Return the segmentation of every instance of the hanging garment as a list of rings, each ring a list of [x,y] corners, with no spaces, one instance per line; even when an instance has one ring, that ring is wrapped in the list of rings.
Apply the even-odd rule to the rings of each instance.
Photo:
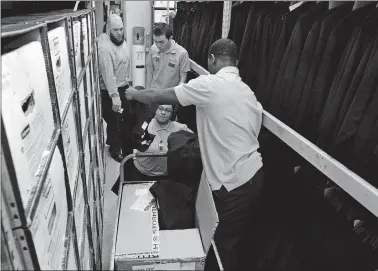
[[[337,19],[338,21],[342,18],[346,16],[352,11],[353,3],[350,2],[325,12],[313,25],[307,37],[301,56],[296,74],[292,84],[292,87],[286,90],[287,94],[282,107],[282,120],[289,126],[293,127],[298,113],[298,107],[302,94],[311,66],[314,61],[318,63],[319,51],[323,51],[320,47],[318,50],[318,46],[323,48],[321,44],[325,45],[324,36],[328,36],[330,32],[324,29],[324,24],[328,24],[329,21]]]
[[[288,12],[281,10],[270,12],[266,17],[265,22],[265,26],[263,30],[263,38],[260,50],[260,66],[258,70],[258,85],[255,93],[258,99],[262,94],[268,82],[268,78],[271,65],[276,47],[282,27],[282,23],[283,17]]]
[[[281,117],[281,108],[288,89],[291,88],[297,69],[300,56],[309,31],[316,20],[318,18],[328,9],[328,3],[324,2],[321,2],[316,4],[311,12],[301,16],[298,20],[294,29],[282,60],[275,84],[272,96],[272,99],[269,105],[269,112],[279,118]]]
[[[309,107],[311,92],[317,74],[320,66],[323,54],[327,48],[328,41],[330,36],[332,32],[339,24],[345,20],[352,11],[353,2],[349,2],[351,3],[346,3],[333,9],[335,11],[332,13],[323,20],[320,34],[314,55],[306,78],[304,87],[299,101],[297,105],[297,113],[295,114],[295,118],[294,129],[303,135],[305,135],[305,128],[302,126],[306,126],[311,119],[308,112],[309,111]]]
[[[277,78],[277,75],[280,68],[281,62],[286,50],[287,45],[291,36],[293,30],[299,17],[304,14],[312,10],[312,9],[316,2],[306,2],[299,7],[290,12],[286,16],[281,16],[281,20],[282,27],[281,32],[279,36],[270,67],[269,72],[267,83],[264,90],[260,90],[260,97],[258,97],[264,108],[268,107],[271,101],[274,88],[274,84]]]
[[[310,96],[309,101],[307,106],[308,110],[307,117],[308,115],[307,124],[303,133],[306,138],[313,142],[315,142],[317,135],[318,124],[321,113],[323,109],[323,105],[326,99],[327,93],[330,87],[343,53],[354,30],[365,20],[366,16],[373,13],[375,8],[370,5],[369,6],[363,7],[353,11],[350,16],[347,17],[333,30],[327,43],[326,49],[324,53],[314,83],[310,91],[309,90]]]
[[[252,4],[251,2],[244,2],[239,5],[235,7],[232,7],[231,14],[231,18],[230,27],[228,35],[228,39],[230,39],[234,41],[238,49],[239,48],[243,39],[243,36],[246,23],[248,18],[249,10]]]
[[[333,138],[335,138],[340,129],[341,126],[346,117],[346,114],[351,105],[352,101],[355,96],[359,86],[367,72],[369,71],[370,67],[374,62],[374,58],[375,54],[378,50],[378,31],[376,36],[375,34],[375,41],[368,44],[373,48],[368,48],[365,50],[363,58],[361,60],[356,72],[345,96],[338,116],[337,124],[334,129],[335,134]],[[374,38],[374,35],[371,37]]]
[[[327,97],[319,124],[319,132],[317,140],[317,145],[324,150],[328,151],[329,147],[333,140],[332,138],[333,130],[336,124],[337,118],[343,99],[344,99],[349,86],[354,75],[359,76],[358,72],[364,72],[357,70],[358,64],[362,61],[362,65],[365,66],[372,46],[372,41],[371,37],[377,30],[376,26],[378,25],[378,17],[376,17],[356,29],[348,46],[332,84]]]

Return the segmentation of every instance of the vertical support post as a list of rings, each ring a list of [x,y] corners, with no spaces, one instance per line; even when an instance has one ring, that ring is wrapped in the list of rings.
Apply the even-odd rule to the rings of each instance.
[[[230,27],[231,15],[232,1],[224,1],[223,12],[222,29],[222,38],[227,38],[228,36],[229,31]]]

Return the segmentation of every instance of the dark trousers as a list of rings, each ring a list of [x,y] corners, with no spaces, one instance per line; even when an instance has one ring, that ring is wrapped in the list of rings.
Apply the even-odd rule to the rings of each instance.
[[[132,148],[127,146],[132,142],[131,137],[131,127],[128,123],[130,118],[124,117],[128,114],[129,108],[128,102],[125,96],[125,92],[128,87],[129,86],[119,87],[118,90],[121,101],[121,105],[124,110],[123,114],[116,112],[112,111],[112,100],[106,90],[101,90],[103,114],[103,118],[107,124],[107,138],[106,143],[110,146],[108,150],[112,153],[118,153],[122,150],[124,155],[132,153]]]
[[[255,212],[258,204],[259,198],[263,184],[264,176],[263,170],[261,168],[247,183],[231,191],[227,191],[223,185],[219,190],[213,192],[213,196],[219,219],[219,224],[215,233],[214,239],[224,270],[228,271],[241,270],[238,266],[240,251],[240,247],[243,236],[246,229],[246,225],[248,221]],[[210,251],[205,264],[205,271],[218,270],[215,256],[213,251]]]

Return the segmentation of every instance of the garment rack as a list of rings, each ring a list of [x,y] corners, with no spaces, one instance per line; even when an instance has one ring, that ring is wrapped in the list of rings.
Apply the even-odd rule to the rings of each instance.
[[[373,186],[353,172],[336,160],[312,143],[266,111],[264,109],[263,114],[263,126],[269,130],[290,147],[304,158],[316,168],[330,179],[377,217],[378,217],[378,189]],[[194,61],[190,60],[191,68],[200,75],[205,75],[210,73]]]

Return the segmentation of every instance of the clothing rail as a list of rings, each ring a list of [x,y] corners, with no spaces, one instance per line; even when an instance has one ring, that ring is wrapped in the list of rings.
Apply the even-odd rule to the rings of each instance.
[[[279,120],[266,111],[264,109],[263,114],[263,126],[269,130],[309,162],[315,167],[339,186],[367,209],[377,217],[378,217],[378,190],[373,186],[326,153],[308,140],[299,134]],[[193,70],[200,75],[210,74],[208,71],[190,59],[192,71]]]

